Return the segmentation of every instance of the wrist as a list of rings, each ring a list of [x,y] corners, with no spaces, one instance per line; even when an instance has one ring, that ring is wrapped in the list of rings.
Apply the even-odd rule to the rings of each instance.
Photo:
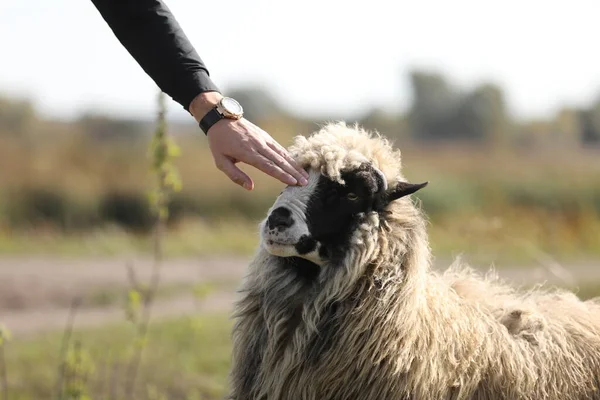
[[[204,92],[197,95],[192,101],[189,108],[190,112],[196,120],[198,122],[212,109],[215,107],[224,96],[220,93],[215,91],[209,92]]]

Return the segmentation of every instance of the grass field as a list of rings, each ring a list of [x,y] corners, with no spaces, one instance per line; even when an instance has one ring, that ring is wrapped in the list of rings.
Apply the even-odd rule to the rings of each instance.
[[[111,228],[99,228],[81,233],[63,233],[52,230],[43,231],[39,229],[32,231],[20,230],[0,233],[0,254],[10,255],[23,254],[38,255],[79,256],[113,256],[132,254],[151,254],[153,244],[151,238],[147,235],[137,235],[115,226]],[[177,229],[171,230],[164,240],[164,254],[169,257],[199,255],[213,255],[226,254],[231,255],[248,254],[253,251],[257,243],[257,224],[246,220],[236,220],[209,222],[196,220],[188,221]]]
[[[395,143],[402,151],[406,177],[412,181],[430,181],[429,186],[415,195],[429,219],[432,245],[437,255],[446,256],[464,253],[484,262],[500,260],[534,261],[540,252],[564,260],[600,257],[600,167],[597,151],[550,149],[490,149],[462,146],[424,147],[396,138]],[[0,254],[64,254],[97,256],[150,252],[151,242],[146,233],[153,226],[146,194],[153,183],[145,141],[101,142],[65,134],[53,140],[24,145],[7,139],[0,140],[0,170],[11,172],[0,175]],[[250,193],[236,186],[214,167],[211,154],[198,138],[185,136],[176,138],[183,151],[175,163],[183,183],[183,190],[173,195],[170,228],[165,244],[166,256],[217,254],[250,254],[256,244],[256,226],[284,185],[248,166],[240,166],[256,180],[256,190]],[[290,131],[278,131],[283,144],[290,144]]]
[[[130,368],[132,356],[138,339],[131,323],[109,323],[97,329],[77,329],[71,334],[66,369],[63,376],[59,367],[64,334],[60,332],[51,333],[25,340],[14,339],[5,346],[4,357],[11,400],[66,399],[126,399],[125,393],[129,393],[132,374]],[[230,334],[232,323],[227,313],[204,313],[191,316],[163,319],[150,325],[140,366],[136,373],[134,398],[138,400],[220,400],[226,391],[231,349]],[[579,288],[579,297],[586,298],[600,295],[600,284],[589,284]],[[59,386],[63,391],[63,398],[57,395]]]
[[[477,263],[537,263],[542,256],[549,256],[557,260],[567,262],[589,259],[600,259],[600,222],[594,214],[575,222],[565,216],[540,213],[532,216],[532,211],[515,211],[504,214],[489,212],[480,214],[465,212],[451,216],[438,217],[429,221],[429,231],[432,249],[437,257],[450,258],[460,254]],[[27,254],[32,255],[77,256],[100,257],[134,255],[151,255],[153,243],[147,235],[133,234],[115,226],[114,228],[100,228],[83,233],[67,234],[48,230],[0,232],[0,254],[9,255]],[[164,251],[166,257],[179,257],[221,255],[249,256],[258,244],[257,232],[258,220],[238,219],[228,219],[213,221],[191,219],[170,230],[164,239]]]
[[[230,342],[229,335],[231,323],[225,314],[205,314],[207,315],[164,320],[151,324],[135,385],[135,398],[142,400],[204,400],[219,399],[224,394],[230,359]],[[136,337],[134,328],[128,323],[106,324],[100,329],[75,331],[70,338],[70,362],[62,381],[64,399],[125,399],[132,375],[129,369],[132,353],[136,347]],[[60,357],[63,339],[61,331],[28,340],[15,339],[5,347],[5,359],[11,400],[26,400],[57,399],[57,388],[60,377]],[[80,345],[79,358],[76,348]]]
[[[228,310],[246,263],[258,243],[257,226],[283,185],[247,166],[242,166],[257,182],[255,193],[248,193],[231,183],[215,167],[207,147],[195,135],[177,138],[183,154],[176,162],[184,188],[174,196],[168,230],[161,243],[164,263],[152,321],[146,339],[141,341],[134,324],[127,321],[124,307],[132,300],[125,267],[131,263],[144,275],[149,276],[155,247],[150,234],[154,221],[149,214],[148,191],[153,181],[145,140],[114,139],[103,141],[81,134],[74,125],[53,124],[54,133],[23,141],[0,137],[0,171],[10,171],[0,175],[0,322],[15,333],[9,341],[3,336],[0,358],[0,400],[97,400],[208,400],[220,398],[225,392],[230,350]],[[583,299],[600,294],[600,186],[600,165],[597,152],[574,149],[491,149],[463,146],[425,147],[397,138],[396,143],[402,150],[406,177],[411,181],[431,181],[429,187],[415,195],[429,219],[429,232],[433,254],[442,269],[458,254],[478,268],[497,267],[501,272],[530,284],[546,281],[575,289]],[[83,298],[68,345],[66,370],[61,372],[64,327],[73,297]],[[290,144],[293,128],[264,124],[284,146]],[[196,293],[203,290],[219,292],[197,305]],[[142,349],[140,369],[131,368],[132,357]],[[137,376],[134,395],[127,395],[134,372]]]

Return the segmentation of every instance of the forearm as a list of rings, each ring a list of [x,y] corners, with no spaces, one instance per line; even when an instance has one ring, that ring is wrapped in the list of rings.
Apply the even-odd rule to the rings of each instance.
[[[91,0],[94,4],[117,38],[141,67],[153,80],[159,88],[190,112],[190,104],[200,93],[219,92],[218,88],[210,78],[208,70],[205,65],[168,8],[161,0]],[[210,95],[209,100],[214,96]]]

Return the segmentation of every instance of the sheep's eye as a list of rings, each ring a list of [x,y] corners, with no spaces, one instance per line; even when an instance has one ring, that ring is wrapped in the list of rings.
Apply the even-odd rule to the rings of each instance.
[[[354,193],[348,193],[347,198],[352,201],[354,201],[358,199],[358,196]]]

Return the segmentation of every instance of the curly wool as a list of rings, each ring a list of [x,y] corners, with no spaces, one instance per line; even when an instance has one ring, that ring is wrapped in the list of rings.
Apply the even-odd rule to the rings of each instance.
[[[237,400],[333,400],[444,399],[567,400],[600,399],[600,304],[597,300],[581,301],[569,291],[536,289],[521,293],[492,275],[480,276],[458,261],[442,274],[432,271],[424,216],[409,197],[388,205],[387,214],[366,215],[355,234],[343,265],[324,267],[317,282],[308,285],[280,266],[281,260],[259,248],[250,264],[234,314],[233,361],[230,398]],[[309,138],[298,138],[290,150],[301,164],[317,168],[334,179],[339,179],[341,170],[356,167],[366,159],[383,172],[391,184],[402,178],[399,152],[393,150],[385,138],[339,123],[326,126]]]
[[[358,168],[362,162],[369,162],[375,167],[380,169],[386,177],[391,177],[398,180],[403,179],[401,172],[401,152],[393,149],[387,139],[376,132],[370,132],[363,129],[356,124],[352,127],[343,122],[329,123],[311,135],[310,139],[303,136],[297,136],[289,149],[290,154],[303,166],[308,166],[343,184],[340,171]]]

